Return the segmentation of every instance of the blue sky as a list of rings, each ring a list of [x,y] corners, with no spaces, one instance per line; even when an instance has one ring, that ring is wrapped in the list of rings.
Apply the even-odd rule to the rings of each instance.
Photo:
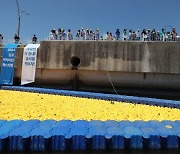
[[[180,12],[180,0],[19,0],[19,4],[21,9],[25,9],[30,14],[29,16],[23,15],[21,25],[21,31],[20,35],[21,39],[26,39],[31,36],[35,33],[38,37],[42,39],[48,36],[49,33],[52,28],[59,29],[57,28],[72,29],[73,33],[75,33],[77,29],[81,28],[81,27],[94,29],[99,28],[101,33],[108,31],[114,33],[117,28],[120,28],[121,32],[124,28],[137,30],[137,28],[141,29],[146,28],[153,28],[160,29],[165,27],[165,25],[175,26],[178,32],[180,32],[180,22],[179,18]],[[17,15],[16,0],[0,0],[0,33],[3,34],[4,38],[12,38],[17,31]]]

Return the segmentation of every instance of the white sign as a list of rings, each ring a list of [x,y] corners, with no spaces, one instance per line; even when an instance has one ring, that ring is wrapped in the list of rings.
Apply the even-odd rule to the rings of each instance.
[[[24,49],[23,57],[22,68],[21,82],[21,86],[22,85],[34,82],[35,80],[36,63],[37,52],[37,48],[41,45],[39,44],[28,44]]]

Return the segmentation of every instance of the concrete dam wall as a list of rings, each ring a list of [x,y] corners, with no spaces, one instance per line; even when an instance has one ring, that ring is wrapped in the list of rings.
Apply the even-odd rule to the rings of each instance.
[[[109,41],[42,41],[38,50],[37,62],[36,77],[35,84],[48,85],[53,85],[65,87],[73,87],[76,89],[83,87],[111,88],[112,84],[117,88],[130,87],[147,88],[180,89],[180,42],[131,42]],[[19,80],[21,77],[21,69],[23,52],[23,48],[18,48],[16,55],[15,74],[15,78]],[[0,48],[0,54],[2,54],[2,48]]]

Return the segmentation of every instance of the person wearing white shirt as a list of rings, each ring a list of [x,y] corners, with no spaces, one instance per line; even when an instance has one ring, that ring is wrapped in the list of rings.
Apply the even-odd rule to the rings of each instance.
[[[73,40],[73,35],[70,29],[68,29],[68,34],[67,32],[68,40]]]
[[[140,32],[138,28],[135,34],[136,36],[136,40],[139,41],[140,41]]]
[[[62,40],[66,40],[67,37],[66,32],[63,28],[62,30]]]
[[[56,40],[57,39],[56,30],[54,29],[52,29],[50,33],[49,38],[51,40]]]
[[[85,32],[83,28],[82,28],[80,33],[81,35],[81,40],[85,40]]]
[[[62,40],[62,31],[60,27],[56,33],[57,33],[57,40]]]

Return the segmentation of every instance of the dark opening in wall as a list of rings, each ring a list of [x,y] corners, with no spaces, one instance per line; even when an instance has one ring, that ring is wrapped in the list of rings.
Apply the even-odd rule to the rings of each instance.
[[[70,62],[70,64],[74,67],[78,67],[80,63],[80,58],[76,56],[72,56],[74,57],[71,57]]]

